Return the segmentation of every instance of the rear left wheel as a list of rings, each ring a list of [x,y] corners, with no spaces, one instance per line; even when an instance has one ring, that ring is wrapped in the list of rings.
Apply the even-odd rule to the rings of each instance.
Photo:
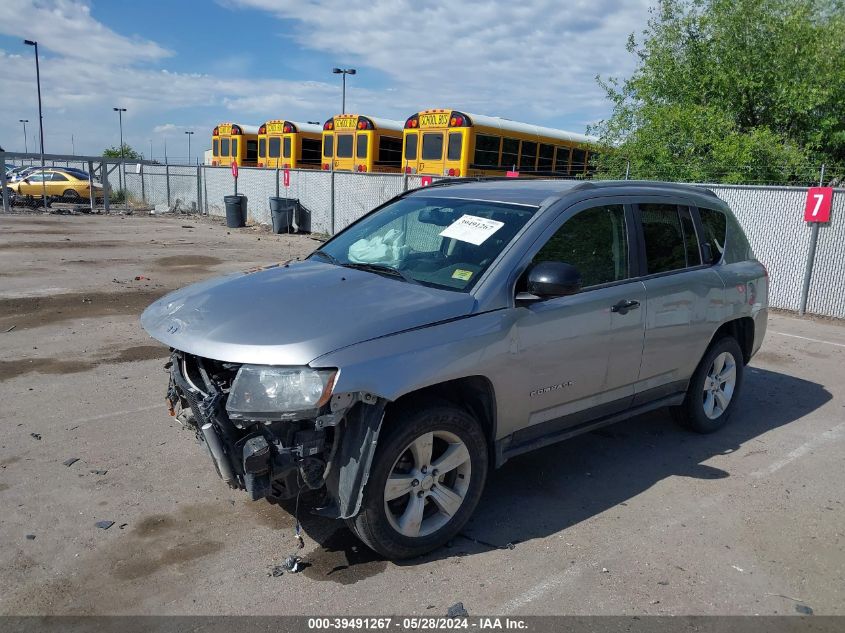
[[[402,412],[385,421],[385,428],[373,463],[359,514],[348,522],[350,527],[362,541],[372,549],[391,560],[418,556],[437,548],[456,535],[472,514],[480,498],[487,472],[487,448],[485,439],[479,423],[464,410],[445,404]]]

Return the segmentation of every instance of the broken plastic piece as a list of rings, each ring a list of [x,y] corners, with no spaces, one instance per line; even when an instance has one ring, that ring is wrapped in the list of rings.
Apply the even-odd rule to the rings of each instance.
[[[301,557],[291,554],[285,560],[282,566],[285,570],[292,573],[296,573],[300,572],[304,568]]]
[[[464,607],[463,602],[458,602],[447,609],[447,618],[463,618],[468,617],[468,613]]]
[[[68,459],[63,462],[63,466],[64,465],[68,467],[79,461],[79,458],[77,458],[73,457]]]
[[[114,521],[106,520],[102,520],[95,523],[95,527],[105,530],[109,529],[113,524],[114,526]]]
[[[37,440],[41,440],[42,438],[42,436],[40,434],[36,433],[30,433],[31,437]]]
[[[27,534],[26,537],[27,540],[35,540],[36,536],[35,534]]]

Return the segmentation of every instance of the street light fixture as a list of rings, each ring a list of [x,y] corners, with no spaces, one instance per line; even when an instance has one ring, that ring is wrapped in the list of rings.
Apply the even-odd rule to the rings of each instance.
[[[185,131],[184,133],[187,135],[188,139],[188,164],[192,163],[191,162],[191,138],[194,133],[193,131]]]
[[[37,86],[39,114],[40,148],[41,168],[42,190],[42,195],[43,205],[45,209],[47,208],[46,185],[44,178],[45,171],[43,125],[43,117],[40,82],[40,68],[38,50],[38,45],[37,41],[29,40],[24,40],[25,45],[33,46],[35,51]]]
[[[120,151],[121,165],[119,175],[119,184],[122,191],[123,188],[123,172],[125,171],[124,160],[125,159],[122,126],[122,113],[128,110],[125,108],[113,107],[113,110],[118,112],[119,116],[120,136]]]
[[[25,153],[28,153],[28,146],[26,132],[26,124],[30,121],[22,119],[18,121],[23,124],[23,131],[25,143]]]
[[[342,114],[345,114],[345,91],[346,75],[354,75],[358,72],[353,68],[348,69],[334,68],[332,69],[333,74],[342,74]]]

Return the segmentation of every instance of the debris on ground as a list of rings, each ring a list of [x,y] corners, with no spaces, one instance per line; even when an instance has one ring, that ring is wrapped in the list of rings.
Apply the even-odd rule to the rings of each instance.
[[[605,567],[602,567],[601,572],[602,573],[609,573],[609,569]]]
[[[135,276],[134,280],[137,281],[145,280],[149,280],[151,279],[147,277],[142,275],[137,275],[139,276]]]
[[[192,225],[181,225],[181,228],[186,229],[191,229],[196,228]]]
[[[285,570],[291,573],[297,573],[303,570],[307,566],[303,563],[302,558],[291,553],[285,560],[282,566]]]
[[[123,523],[118,526],[121,530],[128,526],[128,523]]]
[[[280,565],[275,565],[277,566],[272,566],[270,572],[268,572],[268,576],[276,577],[280,577],[284,575],[284,567]]]
[[[811,607],[801,604],[796,604],[795,607],[796,612],[803,615],[813,615],[813,610]]]
[[[35,433],[30,433],[30,436],[33,438],[37,440],[41,440],[42,438],[41,434]]]
[[[95,527],[105,530],[109,529],[110,527],[114,525],[115,521],[106,520],[102,520],[95,523]]]
[[[458,602],[447,609],[446,617],[451,618],[464,618],[469,616],[462,602]]]
[[[106,475],[108,471],[106,470],[101,470],[93,469],[89,471],[91,474],[102,475]]]
[[[4,333],[8,333],[15,329],[16,327],[16,325],[13,325],[6,329]]]
[[[36,536],[35,534],[26,534],[26,539],[29,540],[35,540]]]
[[[64,461],[63,463],[66,467],[70,467],[71,466],[78,461],[79,461],[79,458],[72,457]]]

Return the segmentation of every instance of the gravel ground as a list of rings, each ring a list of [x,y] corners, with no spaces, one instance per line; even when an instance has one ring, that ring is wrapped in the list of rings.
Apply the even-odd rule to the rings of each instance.
[[[0,217],[0,429],[0,614],[441,614],[460,600],[471,614],[794,614],[809,607],[817,614],[845,614],[845,370],[845,326],[772,314],[765,346],[752,362],[731,425],[711,436],[692,435],[673,425],[665,411],[654,412],[513,460],[492,474],[476,516],[452,545],[418,560],[396,564],[382,560],[360,545],[343,525],[304,514],[306,571],[275,577],[270,570],[295,549],[292,515],[283,508],[249,500],[224,485],[192,435],[165,414],[165,350],[142,331],[137,319],[144,306],[167,291],[199,279],[307,254],[319,244],[304,236],[275,236],[258,229],[231,230],[206,219],[175,217],[21,215]],[[98,521],[115,522],[107,530],[96,527]]]

